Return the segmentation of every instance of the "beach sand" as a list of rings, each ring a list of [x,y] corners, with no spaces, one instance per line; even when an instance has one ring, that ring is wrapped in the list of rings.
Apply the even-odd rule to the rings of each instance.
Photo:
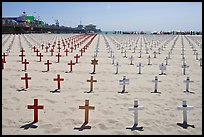
[[[50,56],[50,52],[47,53],[43,50],[39,49],[44,56],[41,63],[38,58],[26,41],[25,38],[34,46],[41,47],[37,42],[45,44],[62,38],[68,38],[75,34],[25,34],[23,35],[16,35],[9,54],[6,58],[5,69],[2,70],[2,135],[13,134],[17,135],[32,134],[50,134],[61,135],[65,134],[69,135],[74,134],[91,134],[95,135],[99,134],[124,135],[165,135],[169,134],[182,135],[198,135],[202,134],[202,67],[199,66],[199,62],[193,54],[192,49],[187,40],[184,36],[169,35],[159,35],[155,36],[151,35],[97,35],[81,58],[79,58],[79,63],[73,66],[73,72],[69,73],[64,73],[70,69],[67,64],[71,59],[75,62],[74,55],[79,54],[80,56],[79,48],[67,56],[61,51],[62,56],[60,63],[56,63],[57,59],[55,55],[59,50],[55,49],[54,56]],[[20,78],[25,76],[24,67],[20,62],[20,50],[19,37],[21,37],[22,46],[25,50],[25,58],[30,62],[27,68],[27,73],[31,78],[27,91],[17,91],[25,88],[25,81]],[[183,122],[183,111],[177,110],[177,106],[182,105],[182,100],[186,100],[188,105],[193,106],[194,109],[188,111],[188,124],[196,126],[195,128],[189,127],[186,129],[176,124]],[[143,131],[131,130],[134,120],[134,115],[133,111],[128,111],[128,108],[133,106],[134,100],[138,100],[139,104],[145,108],[138,111],[138,127],[143,126]],[[89,99],[89,106],[95,106],[95,110],[89,110],[89,121],[88,125],[91,129],[78,130],[84,122],[84,110],[78,108],[85,104],[85,99]],[[45,108],[38,111],[39,117],[39,121],[32,126],[27,125],[33,121],[33,110],[27,109],[27,105],[34,104],[34,98],[37,98],[39,105],[43,105]],[[177,39],[167,66],[166,75],[160,75],[159,64],[165,63],[165,59],[174,42],[177,37]],[[106,38],[115,56],[115,63],[119,61],[119,74],[115,75],[116,67],[113,65],[105,43],[104,37]],[[190,67],[186,69],[186,75],[183,75],[181,52],[181,42],[182,36],[185,49],[185,54],[186,62]],[[198,51],[200,59],[202,56],[202,47],[197,45],[192,39],[193,38],[202,43],[202,36],[187,36]],[[98,45],[99,49],[97,58],[98,62],[96,66],[96,74],[90,74],[93,69],[91,62],[99,39]],[[58,74],[65,79],[61,83],[61,88],[60,93],[55,93],[49,92],[57,89],[57,82],[53,80]],[[126,85],[126,94],[117,93],[122,90],[122,85],[118,85],[121,79],[125,76],[129,79],[129,85]],[[151,51],[150,49],[148,54],[145,54],[144,38],[149,43],[160,41],[161,43],[155,47],[154,43]],[[124,53],[121,53],[121,50],[117,50],[117,46],[112,42],[110,38],[114,39],[121,44],[127,52],[127,58],[123,57]],[[193,93],[184,93],[186,84],[182,81],[186,80],[188,75],[193,82],[189,88]],[[153,52],[163,45],[169,39],[171,39],[164,50],[153,59]],[[154,94],[154,85],[153,81],[156,75],[161,82],[158,83],[158,90],[162,94]],[[90,85],[87,81],[92,77],[97,81],[93,86],[93,93],[83,93],[89,91]],[[133,52],[133,47],[137,45],[134,42],[131,50],[126,46],[124,42],[130,42],[138,40],[137,46],[135,54]],[[12,34],[9,39],[2,46],[2,54],[6,51],[14,36]],[[48,58],[52,62],[49,72],[41,72],[46,70],[45,62]],[[138,68],[137,66],[140,61],[143,65],[142,74],[138,74]],[[134,58],[134,65],[130,65],[129,58],[132,54]],[[2,43],[10,36],[8,35],[2,35]],[[139,59],[139,49],[142,44],[142,57]],[[152,65],[147,65],[149,55],[151,56],[151,61]],[[85,42],[81,47],[85,46]],[[30,128],[22,128],[22,126]]]

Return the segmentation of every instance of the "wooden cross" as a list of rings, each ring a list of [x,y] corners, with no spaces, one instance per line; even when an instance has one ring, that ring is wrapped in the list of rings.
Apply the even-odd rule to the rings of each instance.
[[[139,67],[139,71],[138,74],[141,74],[141,67],[145,67],[140,63],[136,66]]]
[[[129,58],[131,62],[130,65],[134,65],[132,62],[134,58],[132,55],[130,58]]]
[[[183,68],[183,75],[185,75],[185,69],[189,67],[185,62],[181,67]]]
[[[21,63],[23,61],[23,57],[26,56],[24,54],[25,50],[23,49],[22,48],[20,52],[22,53],[19,55],[21,58]]]
[[[123,85],[123,89],[122,89],[121,93],[125,93],[125,85],[128,85],[129,83],[129,79],[126,79],[126,75],[125,77],[124,75],[122,80],[119,80],[119,84],[122,85]]]
[[[21,80],[25,80],[26,90],[28,87],[28,80],[31,80],[31,78],[30,76],[29,78],[27,73],[25,73],[25,77],[21,77]]]
[[[2,69],[4,69],[4,63],[6,63],[6,62],[3,58],[2,61]]]
[[[39,57],[40,57],[39,63],[40,61],[41,63],[41,58],[44,56],[40,53]]]
[[[68,56],[69,50],[67,49],[63,51],[67,54],[65,55]]]
[[[58,62],[57,60],[58,64],[61,56],[59,51],[58,54],[56,55],[58,58]]]
[[[92,74],[95,74],[95,66],[98,65],[98,59],[97,61],[94,57],[94,60],[90,60],[93,61],[91,63],[93,66],[93,70]]]
[[[115,67],[116,65],[116,70],[115,74],[118,74],[118,67],[122,65],[119,65],[118,61],[115,66],[114,64]]]
[[[151,65],[150,60],[151,56],[150,58],[150,54],[148,57],[148,65]]]
[[[193,108],[193,106],[189,106],[187,105],[187,101],[183,100],[182,103],[183,103],[182,106],[178,106],[177,109],[178,110],[183,110],[183,124],[187,125],[187,110],[192,110]]]
[[[73,57],[76,58],[76,62],[74,63],[78,63],[78,59],[81,57],[77,54]]]
[[[167,75],[163,72],[166,70],[166,66],[162,63],[159,67],[161,71],[162,72],[158,75]]]
[[[70,65],[70,72],[72,72],[72,65],[74,65],[76,64],[72,62],[72,60],[69,61],[71,62],[67,64]]]
[[[44,109],[44,106],[42,105],[38,105],[38,99],[34,99],[34,105],[27,105],[27,109],[34,109],[34,121],[32,122],[36,122],[34,123],[38,122],[38,109]]]
[[[90,82],[90,91],[89,92],[93,91],[93,82],[97,82],[97,80],[93,80],[93,76],[92,75],[90,80],[87,80],[87,82]]]
[[[89,115],[89,110],[95,110],[95,106],[89,106],[89,100],[85,100],[85,106],[79,106],[79,109],[85,109],[85,122],[83,123],[87,124],[88,123]]]
[[[49,62],[49,61],[48,59],[46,63],[43,64],[47,65],[47,71],[49,71],[49,65],[53,63]]]
[[[155,76],[155,80],[152,80],[152,82],[155,82],[155,87],[154,92],[151,93],[160,93],[158,92],[157,91],[157,86],[158,82],[162,82],[160,81],[159,81],[157,76]]]
[[[138,101],[136,99],[134,102],[134,106],[133,107],[129,107],[128,110],[130,111],[134,111],[134,123],[133,127],[137,127],[138,123],[138,110],[143,110],[144,107],[140,105],[138,105]]]
[[[26,65],[24,65],[24,69],[26,72],[27,68],[27,64],[29,64],[29,61],[28,63],[26,58],[24,62],[21,63]]]
[[[189,77],[188,76],[186,80],[184,80],[184,83],[186,83],[186,91],[184,92],[189,92],[189,83],[193,83],[195,81],[191,81]]]
[[[64,81],[64,78],[60,78],[60,73],[59,75],[58,73],[57,78],[52,79],[55,81],[57,81],[58,87],[59,90],[60,88],[60,81]]]

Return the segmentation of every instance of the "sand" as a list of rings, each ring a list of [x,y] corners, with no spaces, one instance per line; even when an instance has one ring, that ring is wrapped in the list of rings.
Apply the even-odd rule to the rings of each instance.
[[[77,134],[81,135],[86,134],[96,135],[101,134],[120,135],[165,135],[169,134],[182,135],[198,135],[202,134],[202,67],[199,66],[199,62],[193,54],[192,49],[187,40],[184,36],[162,35],[155,36],[149,35],[97,35],[87,50],[79,60],[79,63],[73,66],[73,73],[64,73],[70,69],[67,64],[71,59],[75,61],[74,56],[78,53],[80,55],[79,48],[66,57],[64,52],[61,51],[62,56],[60,63],[56,63],[57,59],[56,56],[57,50],[55,49],[54,56],[50,56],[50,52],[47,53],[39,48],[43,55],[42,62],[38,62],[39,59],[30,47],[25,38],[30,42],[31,46],[41,47],[39,44],[50,42],[56,40],[73,36],[75,34],[33,34],[15,35],[2,35],[2,55],[9,46],[14,37],[14,41],[9,54],[6,58],[5,68],[2,72],[2,135],[12,134],[16,135],[33,134],[46,134],[65,135]],[[27,73],[31,78],[27,91],[17,91],[25,87],[25,81],[20,79],[25,75],[24,68],[20,61],[19,42],[19,37],[21,37],[21,44],[25,51],[26,58],[30,63],[27,67]],[[188,111],[188,124],[196,126],[194,128],[190,126],[186,129],[176,124],[183,122],[183,111],[177,110],[177,106],[182,105],[182,100],[186,100],[188,105],[195,106],[193,110]],[[85,104],[85,99],[89,99],[89,105],[95,106],[95,110],[90,110],[89,115],[89,121],[88,125],[92,128],[79,131],[78,128],[84,123],[84,111],[78,107]],[[138,126],[143,127],[143,131],[135,130],[131,130],[134,118],[133,111],[128,111],[128,108],[133,106],[134,100],[138,100],[140,105],[145,108],[138,111]],[[33,121],[33,110],[27,109],[27,105],[34,103],[34,98],[38,98],[38,103],[44,106],[44,109],[38,111],[39,117],[39,121],[32,126],[27,125]],[[187,36],[198,51],[199,57],[202,57],[202,36]],[[160,75],[159,65],[164,62],[177,36],[177,39],[167,66],[166,75]],[[116,67],[113,65],[105,43],[104,36],[105,36],[112,50],[115,57],[115,63],[119,61],[119,74],[115,75]],[[186,62],[190,67],[186,69],[186,75],[183,74],[181,55],[181,42],[182,36],[185,49],[185,54]],[[98,65],[96,65],[96,74],[90,74],[94,68],[91,64],[99,37],[100,37],[98,45],[99,49],[98,55],[96,59],[98,59]],[[60,93],[50,93],[57,88],[57,82],[53,80],[58,74],[65,79],[61,83],[61,88]],[[129,85],[126,85],[126,94],[117,93],[122,90],[122,85],[118,85],[121,79],[125,76],[129,79]],[[122,45],[127,52],[127,58],[123,57],[124,53],[117,49],[111,38],[114,39]],[[182,82],[188,77],[195,82],[190,83],[190,91],[195,93],[184,93],[186,84]],[[163,45],[169,38],[170,41],[157,57],[153,59],[153,52]],[[156,75],[161,82],[158,83],[158,90],[162,94],[154,94],[154,84],[152,81]],[[97,81],[93,86],[93,93],[83,93],[89,91],[90,85],[87,81],[92,76]],[[152,44],[152,50],[149,50],[149,54],[146,54],[145,49],[144,39]],[[45,62],[48,58],[52,63],[49,72],[41,72],[46,70]],[[142,74],[138,74],[138,66],[139,62],[143,63]],[[130,65],[129,58],[132,54],[134,58],[134,65]],[[140,46],[142,46],[142,57],[138,59]],[[133,47],[137,45],[134,42],[138,40],[137,47],[135,53],[133,53]],[[126,45],[129,41],[133,45],[131,50]],[[151,56],[151,61],[152,65],[147,65],[149,55]],[[153,44],[158,41],[161,43],[156,46]],[[201,45],[197,45],[194,41],[198,41]],[[149,43],[146,47],[150,48]],[[84,47],[85,43],[80,47]],[[22,128],[22,126],[30,128]]]

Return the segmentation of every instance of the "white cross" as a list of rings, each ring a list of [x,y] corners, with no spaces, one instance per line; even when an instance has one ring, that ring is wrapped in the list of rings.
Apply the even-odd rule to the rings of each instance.
[[[189,106],[187,105],[187,101],[183,101],[183,102],[182,106],[178,106],[177,109],[178,110],[183,110],[183,123],[187,124],[187,110],[192,110],[193,108],[193,106]]]
[[[142,51],[141,50],[139,51],[140,55],[139,58],[141,58],[141,55]]]
[[[148,65],[151,65],[150,60],[151,56],[150,58],[150,54],[148,57]]]
[[[200,66],[202,66],[202,58],[199,59],[200,63]]]
[[[121,47],[121,53],[123,53],[123,51],[124,47]]]
[[[198,60],[198,52],[196,52],[196,60]]]
[[[159,67],[161,71],[161,74],[159,75],[165,74],[164,71],[166,70],[166,66],[162,63]]]
[[[166,65],[168,65],[168,57],[167,57],[163,60],[166,60]]]
[[[158,48],[158,54],[160,54],[160,50],[162,49]]]
[[[110,57],[108,58],[112,58],[112,55],[113,51],[111,49],[110,53]]]
[[[141,74],[141,67],[145,67],[140,63],[136,66],[139,67],[139,73],[137,74]]]
[[[189,67],[185,62],[182,66],[183,70],[183,74],[185,75],[185,69]]]
[[[114,63],[114,58],[115,58],[113,54],[112,60],[113,58],[112,63],[113,65]]]
[[[134,58],[132,55],[130,58],[129,58],[131,62],[130,65],[134,65],[132,62]]]
[[[193,83],[195,81],[190,81],[190,78],[188,76],[186,80],[184,80],[184,83],[186,83],[186,92],[189,92],[189,83]]]
[[[126,53],[126,49],[124,52],[124,56],[123,57],[127,58]]]
[[[156,58],[157,51],[156,53],[156,51],[152,52],[154,53],[154,58]]]
[[[168,53],[168,57],[170,60],[171,57],[170,56],[171,52]]]
[[[114,74],[118,74],[118,67],[120,66],[118,62],[117,61],[116,65],[113,66],[116,66],[116,73]]]
[[[140,105],[138,105],[138,101],[136,99],[134,102],[134,106],[133,107],[129,107],[128,110],[130,111],[134,111],[134,126],[137,126],[138,124],[138,110],[143,110],[144,107]]]
[[[133,53],[135,53],[136,47],[133,48]]]
[[[154,93],[157,93],[157,86],[158,82],[162,82],[160,81],[159,81],[157,76],[155,76],[155,80],[152,80],[152,82],[155,82],[155,88]]]
[[[149,50],[147,47],[145,50],[147,55],[148,54],[150,53],[148,52]]]
[[[125,91],[125,85],[128,85],[129,83],[129,79],[126,79],[126,75],[125,77],[124,75],[122,80],[119,80],[119,84],[122,85],[123,85],[123,89],[121,93],[124,93]]]

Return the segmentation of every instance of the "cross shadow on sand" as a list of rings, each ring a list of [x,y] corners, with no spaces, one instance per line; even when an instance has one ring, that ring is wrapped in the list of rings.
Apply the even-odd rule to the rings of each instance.
[[[49,92],[56,93],[60,93],[60,89],[56,89],[52,91]]]
[[[97,74],[95,72],[91,72],[90,74]]]
[[[187,122],[182,122],[184,123],[177,123],[177,125],[184,128],[185,129],[187,129],[189,127],[195,128],[195,126],[193,125],[187,124]]]
[[[37,128],[39,126],[33,125],[38,122],[33,122],[35,121],[32,122],[21,126],[20,128],[24,128],[24,130],[26,130],[30,128]]]
[[[188,93],[195,94],[195,92],[189,91],[184,91],[184,93]]]
[[[18,89],[16,90],[20,92],[21,91],[28,91],[24,88],[20,89]]]
[[[92,90],[88,91],[84,91],[84,93],[94,93],[94,91],[90,91]]]
[[[144,131],[143,128],[144,127],[138,127],[137,125],[133,125],[133,127],[128,127],[125,129],[130,129],[132,131],[136,130],[140,131]]]
[[[86,125],[89,124],[85,122],[80,126],[82,127],[75,127],[74,130],[84,131],[82,130],[86,129],[91,129],[91,126]]]
[[[129,92],[123,90],[118,92],[119,93],[124,94],[122,93],[127,93]]]
[[[45,71],[41,71],[44,72],[49,72],[47,70]]]

